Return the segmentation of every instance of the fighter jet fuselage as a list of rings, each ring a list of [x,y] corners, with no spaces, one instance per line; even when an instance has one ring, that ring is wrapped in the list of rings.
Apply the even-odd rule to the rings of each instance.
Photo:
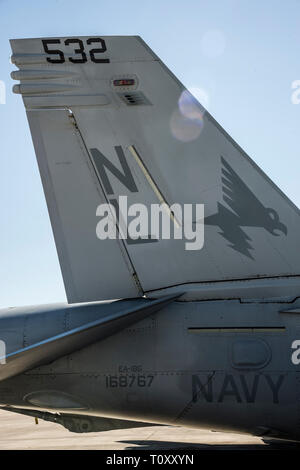
[[[45,364],[0,382],[0,394],[1,404],[19,409],[66,413],[87,419],[94,416],[162,424],[202,427],[218,430],[230,430],[280,438],[299,439],[298,423],[298,397],[299,379],[296,365],[292,361],[294,350],[292,346],[296,338],[298,314],[287,312],[292,309],[289,302],[244,302],[237,299],[194,302],[174,301],[159,311],[111,336],[64,356],[49,364]],[[14,309],[0,312],[1,336],[13,350],[24,350],[28,344],[39,344],[45,336],[53,337],[106,316],[112,304],[100,303],[83,306],[71,307],[67,305],[52,306],[41,309]],[[114,301],[114,310],[124,310],[141,301]],[[300,306],[298,301],[293,304],[293,310]]]
[[[12,39],[12,63],[18,68],[11,77],[19,82],[12,90],[22,96],[30,128],[60,263],[68,304],[8,309],[0,312],[0,403],[5,409],[57,422],[76,432],[143,426],[153,423],[245,432],[261,436],[300,440],[300,379],[300,253],[299,246],[300,224],[299,210],[274,184],[167,68],[140,37],[132,36]],[[152,220],[153,207],[161,209],[163,234]]]

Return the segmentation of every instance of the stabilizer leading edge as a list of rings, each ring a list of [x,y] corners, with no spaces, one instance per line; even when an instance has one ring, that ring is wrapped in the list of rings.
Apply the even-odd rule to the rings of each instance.
[[[163,297],[157,300],[140,299],[131,307],[124,308],[122,301],[115,306],[121,305],[119,311],[107,313],[105,311],[109,311],[109,307],[98,305],[99,317],[98,319],[67,331],[61,332],[55,335],[41,340],[25,347],[21,347],[17,342],[18,338],[15,338],[16,347],[11,351],[7,352],[0,360],[1,365],[0,372],[0,381],[17,375],[42,365],[50,363],[66,355],[82,349],[84,347],[106,338],[116,333],[158,311],[180,296],[178,294]],[[43,319],[37,317],[36,321],[33,317],[31,324],[31,329],[36,330],[39,335],[44,331],[41,327],[41,322]],[[82,313],[82,318],[89,313],[89,310],[97,310],[97,305],[93,304],[88,304],[81,307]],[[2,328],[2,338],[5,339],[5,328],[7,317],[3,322],[0,317],[0,325]],[[25,314],[23,318],[20,314],[17,321],[21,322],[29,315]],[[60,316],[64,316],[63,309]]]

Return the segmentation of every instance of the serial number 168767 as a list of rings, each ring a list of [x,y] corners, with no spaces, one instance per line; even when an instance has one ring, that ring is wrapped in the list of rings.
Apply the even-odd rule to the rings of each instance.
[[[135,386],[142,387],[150,387],[154,379],[154,375],[121,375],[119,376],[106,376],[105,380],[107,389],[108,388],[113,387],[131,387]]]

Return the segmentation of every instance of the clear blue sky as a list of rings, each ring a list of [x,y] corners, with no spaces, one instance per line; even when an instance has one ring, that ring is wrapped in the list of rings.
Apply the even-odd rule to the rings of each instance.
[[[1,220],[0,243],[0,307],[65,301],[64,289],[32,143],[21,97],[11,93],[13,83],[9,74],[15,68],[9,61],[10,53],[9,38],[90,35],[140,35],[186,86],[203,89],[209,98],[209,110],[217,120],[290,198],[300,207],[300,105],[291,104],[291,82],[300,79],[300,0],[185,0],[154,0],[150,1],[122,0],[105,1],[97,0],[42,0],[0,0],[0,80],[5,82],[7,89],[6,104],[0,104],[1,143],[0,166],[0,206]]]

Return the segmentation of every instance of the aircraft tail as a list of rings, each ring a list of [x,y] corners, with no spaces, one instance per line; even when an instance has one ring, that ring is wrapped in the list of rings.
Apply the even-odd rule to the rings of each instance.
[[[13,90],[23,96],[32,135],[69,302],[82,302],[113,298],[163,295],[171,290],[193,287],[194,291],[215,282],[224,284],[246,280],[293,278],[299,288],[300,260],[299,240],[300,230],[299,211],[177,80],[139,36],[109,37],[87,37],[24,39],[11,40],[13,63],[20,69],[12,73],[13,78],[21,81]],[[144,224],[138,237],[133,237],[124,221],[124,210],[120,208],[126,199],[127,208],[142,204],[150,212],[153,205],[162,204],[164,215],[177,234],[181,231],[183,237],[159,236],[156,227]],[[109,204],[116,210],[108,215],[107,226],[116,226],[117,238],[101,239],[98,232],[102,226],[100,219],[103,204]],[[185,220],[182,211],[189,206],[191,211]],[[177,213],[174,204],[181,205]]]

